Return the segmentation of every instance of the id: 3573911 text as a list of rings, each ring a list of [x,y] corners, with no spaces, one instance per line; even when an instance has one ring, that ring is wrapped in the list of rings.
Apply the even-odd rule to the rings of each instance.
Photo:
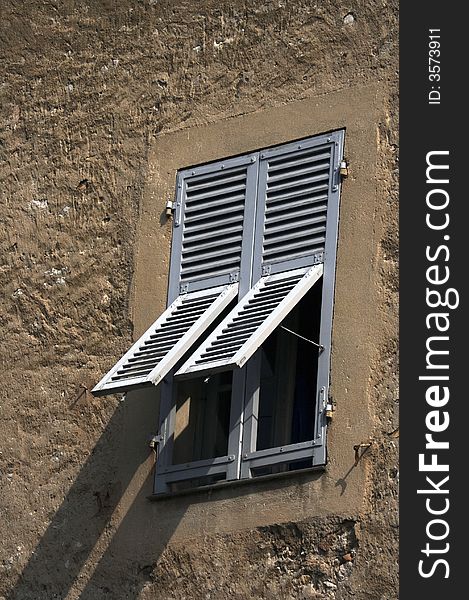
[[[441,88],[440,84],[441,78],[441,67],[440,60],[441,52],[440,29],[429,29],[428,36],[428,80],[430,84],[430,88],[428,94],[428,104],[433,105],[439,105],[441,102]]]

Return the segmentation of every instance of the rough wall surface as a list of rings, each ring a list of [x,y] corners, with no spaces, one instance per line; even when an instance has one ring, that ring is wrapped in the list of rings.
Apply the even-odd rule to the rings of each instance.
[[[0,91],[1,266],[2,386],[0,393],[0,594],[9,599],[99,598],[293,598],[387,600],[397,599],[397,533],[396,364],[396,290],[397,2],[377,1],[262,1],[104,0],[43,2],[2,0]],[[156,564],[113,554],[114,513],[127,482],[116,475],[126,407],[111,398],[94,399],[87,390],[131,341],[132,323],[129,308],[136,224],[147,171],[147,157],[150,141],[164,132],[212,122],[305,97],[372,82],[384,88],[383,118],[376,134],[379,153],[378,188],[382,203],[375,223],[381,242],[375,257],[380,276],[370,296],[379,306],[384,334],[377,338],[368,391],[375,428],[371,447],[363,457],[368,479],[361,513],[283,524],[168,545]]]

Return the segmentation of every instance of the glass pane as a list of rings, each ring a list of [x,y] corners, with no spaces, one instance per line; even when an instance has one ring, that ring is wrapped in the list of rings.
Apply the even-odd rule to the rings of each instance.
[[[173,464],[178,464],[213,458],[227,455],[232,383],[232,372],[230,371],[203,378],[192,379],[177,383],[176,418],[174,436],[174,445]]]
[[[261,364],[257,437],[256,451],[310,440],[314,438],[314,428],[316,397],[318,348],[306,340],[319,341],[321,294],[321,285],[315,285],[261,347]],[[300,335],[307,340],[300,338],[291,331]]]

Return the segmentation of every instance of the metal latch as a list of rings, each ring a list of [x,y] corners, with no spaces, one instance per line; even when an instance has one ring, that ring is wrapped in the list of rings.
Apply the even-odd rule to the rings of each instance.
[[[328,398],[326,387],[322,386],[319,391],[319,400],[322,405],[324,411],[325,417],[331,419],[333,416],[334,407],[333,409],[332,399]]]

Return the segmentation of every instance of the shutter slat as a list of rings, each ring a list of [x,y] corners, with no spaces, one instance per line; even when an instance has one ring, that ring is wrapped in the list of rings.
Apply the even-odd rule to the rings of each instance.
[[[324,233],[326,230],[325,224],[324,226],[311,227],[306,224],[301,223],[301,225],[287,227],[275,228],[275,230],[270,232],[269,238],[264,243],[264,249],[270,249],[269,247],[273,245],[277,246],[281,243],[290,242],[293,240],[297,241],[301,237],[313,238],[314,234]],[[296,247],[289,244],[282,247],[286,250],[290,247]]]
[[[216,234],[224,233],[224,229],[225,225],[240,224],[239,231],[242,232],[242,220],[239,215],[235,215],[228,218],[223,218],[222,220],[215,222],[205,222],[205,219],[200,219],[196,221],[199,225],[190,225],[190,228],[186,223],[185,227],[184,236],[186,236],[194,232],[206,231],[206,237]],[[215,232],[208,233],[207,230],[215,230]],[[238,238],[241,239],[241,233]]]
[[[294,243],[289,244],[281,248],[273,247],[265,250],[264,254],[265,258],[277,259],[282,258],[282,260],[287,252],[289,259],[295,256],[299,256],[303,255],[310,250],[319,251],[324,247],[325,239],[324,236],[308,240],[307,245],[304,240]]]
[[[185,277],[199,273],[200,275],[209,273],[217,273],[222,272],[226,270],[226,266],[233,264],[235,257],[240,255],[237,252],[234,257],[232,256],[228,256],[223,260],[211,261],[210,264],[203,264],[203,261],[200,261],[196,266],[185,267],[186,264],[184,260],[183,262]]]
[[[243,203],[245,195],[243,193],[216,200],[211,200],[208,202],[199,202],[195,203],[187,202],[185,210],[185,214],[191,214],[197,212],[208,210],[222,206],[224,206],[229,203],[239,202]]]
[[[284,177],[283,180],[286,183],[279,183],[272,186],[268,180],[268,197],[276,195],[280,191],[293,188],[310,186],[312,184],[316,184],[322,181],[327,181],[329,178],[329,173],[328,172],[309,177],[302,177],[297,179],[293,179],[285,181],[289,177]]]
[[[313,217],[308,217],[304,214],[299,217],[284,218],[283,220],[277,219],[273,220],[265,219],[269,226],[269,232],[272,236],[278,232],[283,232],[287,230],[292,231],[293,229],[306,228],[321,223],[325,223],[327,218],[327,214],[323,214]],[[325,230],[325,226],[321,229]],[[313,229],[310,230],[312,233]]]
[[[288,201],[293,198],[295,199],[301,196],[313,196],[314,194],[323,192],[329,190],[329,184],[327,183],[325,184],[317,185],[309,187],[309,186],[305,189],[295,189],[289,192],[278,195],[272,195],[272,194],[268,196],[268,203],[271,204],[275,202]]]
[[[237,178],[241,177],[242,178],[246,176],[245,168],[243,166],[239,167],[234,167],[228,170],[220,171],[222,170],[217,170],[201,175],[194,175],[187,180],[187,186],[188,190],[192,190],[204,188],[211,185],[219,185],[225,183],[229,183]]]
[[[185,218],[185,227],[190,229],[190,225],[195,222],[200,223],[198,222],[207,221],[213,222],[215,221],[223,223],[227,215],[231,215],[233,213],[243,213],[244,208],[242,204],[238,203],[232,206],[230,205],[223,205],[219,207],[215,210],[210,209],[202,212],[201,214],[194,214],[193,216]]]
[[[145,378],[151,371],[151,369],[142,369],[140,370],[135,370],[131,372],[127,373],[117,374],[119,375],[112,376],[110,382],[115,384],[118,383],[124,383],[129,380],[132,379],[132,380]]]
[[[248,327],[250,328],[247,327],[241,331],[235,332],[234,332],[230,335],[230,339],[234,341],[245,337],[246,333],[248,330],[252,332],[258,327],[254,325],[255,326]],[[214,348],[222,346],[226,345],[225,344],[225,340],[223,337],[222,339],[218,339],[212,342],[212,347]]]
[[[299,194],[291,195],[289,199],[280,201],[276,198],[272,199],[269,198],[269,203],[266,209],[266,214],[269,215],[275,212],[293,210],[297,207],[299,208],[304,207],[311,207],[311,210],[319,206],[325,205],[327,210],[327,201],[328,197],[327,194],[321,194],[311,195],[307,193],[305,194]]]
[[[257,284],[244,296],[238,304],[177,372],[175,376],[187,376],[217,370],[242,366],[253,354],[321,276],[323,271],[323,265],[316,265],[308,269],[299,269],[261,278]],[[259,304],[257,312],[250,311],[252,303],[260,298],[264,299],[265,305]],[[278,290],[282,292],[279,297]]]
[[[327,151],[321,151],[318,153],[311,151],[302,152],[296,151],[294,153],[287,155],[282,158],[273,158],[269,160],[269,171],[274,172],[279,170],[304,164],[310,164],[311,162],[331,159],[331,154],[329,150]],[[295,158],[291,158],[293,154]]]
[[[245,183],[241,183],[243,184],[234,185],[226,187],[222,186],[215,188],[203,188],[203,191],[196,194],[187,193],[187,204],[193,206],[198,202],[208,199],[213,198],[217,198],[221,196],[228,196],[234,193],[246,190],[245,189]]]
[[[192,196],[193,192],[200,190],[205,190],[215,186],[218,187],[223,187],[234,182],[242,181],[246,181],[246,174],[244,170],[237,173],[232,173],[225,177],[218,175],[214,177],[202,179],[197,177],[192,181],[189,180],[187,184],[188,191],[188,195]]]
[[[327,205],[322,204],[317,206],[304,209],[294,210],[289,210],[288,206],[275,212],[270,212],[266,214],[266,221],[270,224],[285,222],[288,220],[299,221],[305,217],[313,217],[316,215],[323,215],[327,217]]]
[[[206,232],[207,228],[206,226],[200,228],[204,233],[197,235],[192,235],[193,231],[193,227],[191,231],[186,233],[186,248],[189,249],[191,248],[193,243],[197,243],[202,242],[199,247],[207,247],[203,245],[204,240],[213,239],[216,237],[222,237],[235,234],[238,234],[244,230],[242,224],[237,226],[227,227],[223,227],[224,230],[212,232],[208,237]],[[235,240],[240,238],[234,237]]]
[[[201,243],[193,244],[187,244],[186,255],[191,255],[189,254],[200,252],[201,250],[205,250],[209,248],[219,248],[221,243],[224,243],[228,245],[237,244],[238,242],[237,237],[224,236],[219,239],[215,239],[214,241],[210,242],[206,242],[202,241]]]
[[[307,166],[303,168],[297,168],[302,166],[304,163],[299,165],[294,162],[288,169],[283,168],[281,172],[277,172],[276,176],[269,173],[268,181],[269,187],[274,184],[278,181],[283,181],[287,178],[292,177],[303,177],[306,175],[320,171],[329,170],[329,162],[323,162],[316,164],[310,164],[307,162]]]
[[[153,357],[157,357],[161,353],[165,353],[170,350],[173,344],[170,344],[166,346],[156,349],[146,351],[136,352],[134,356],[128,359],[129,363],[135,362],[141,359],[139,358],[145,359]]]
[[[95,395],[110,394],[123,391],[146,384],[157,384],[176,364],[218,315],[224,310],[237,294],[239,284],[232,284],[179,296],[171,305],[140,338],[122,358],[92,390]]]
[[[211,251],[210,253],[197,253],[193,251],[186,253],[190,256],[183,258],[183,264],[188,264],[205,260],[211,258],[217,258],[220,256],[225,256],[229,252],[230,254],[236,252],[240,253],[242,248],[241,244],[229,244],[224,245],[219,243],[217,247],[219,249],[215,251]]]

